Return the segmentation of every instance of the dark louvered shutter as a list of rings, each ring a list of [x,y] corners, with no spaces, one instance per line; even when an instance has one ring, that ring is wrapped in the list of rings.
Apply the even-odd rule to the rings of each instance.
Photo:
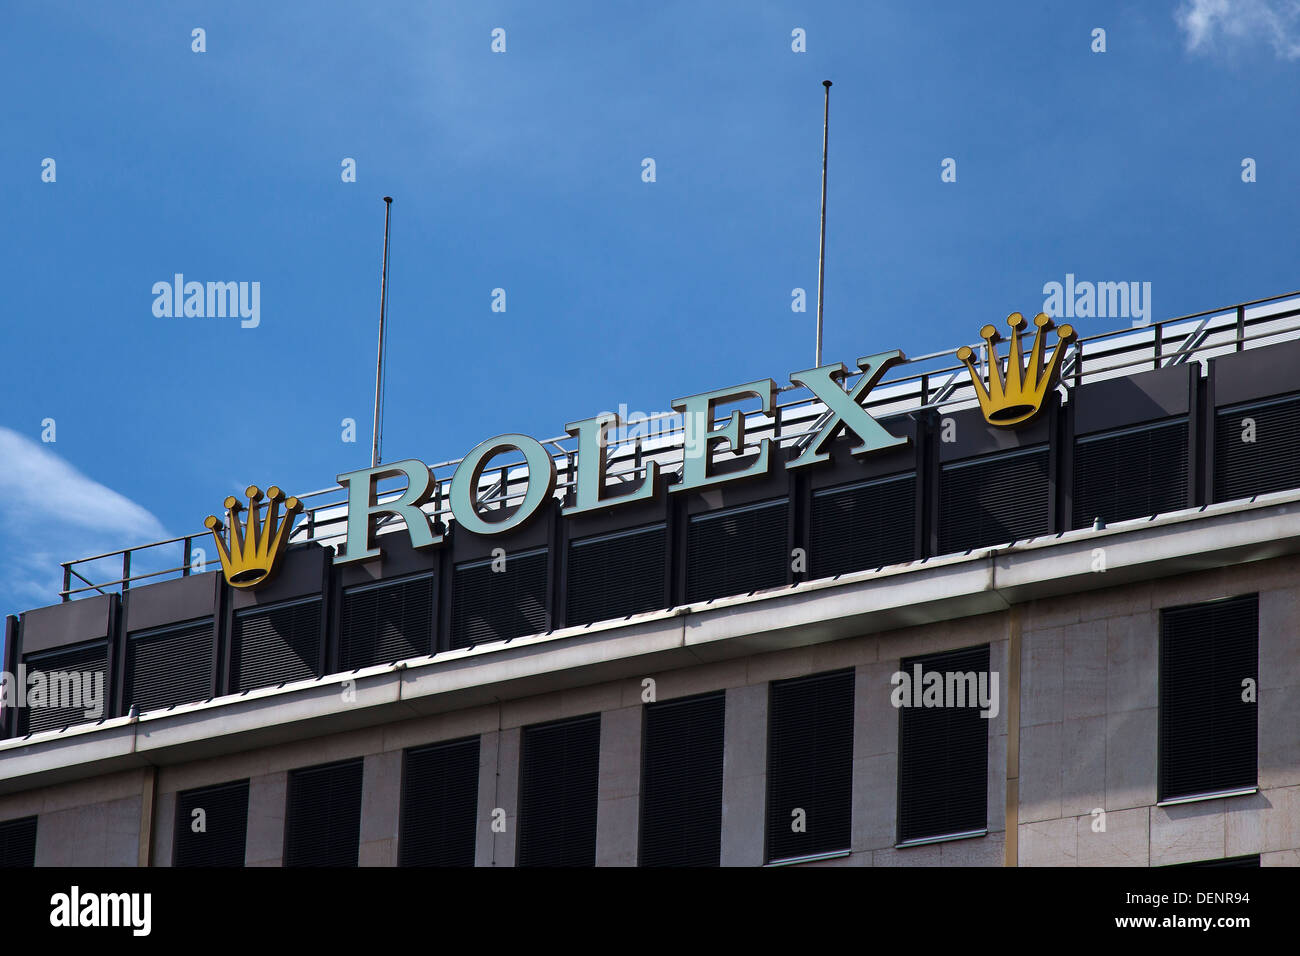
[[[647,705],[645,709],[643,752],[639,864],[643,866],[717,866],[720,862],[725,695],[721,692]]]
[[[1226,501],[1300,487],[1300,396],[1288,397],[1220,410],[1216,415],[1215,501]]]
[[[20,711],[20,733],[35,733],[92,721],[108,716],[108,701],[109,697],[107,643],[101,641],[72,648],[24,655],[28,684],[27,706]],[[33,705],[32,678],[37,671],[45,677],[45,694],[43,702]],[[99,692],[99,716],[87,716],[86,711],[95,709],[93,697]]]
[[[547,628],[547,551],[543,550],[506,555],[504,569],[493,571],[493,559],[462,564],[454,570],[451,647],[456,648],[546,632]]]
[[[125,695],[127,708],[135,704],[141,714],[178,704],[206,700],[213,696],[213,620],[209,618],[174,627],[131,634],[128,640]]]
[[[792,555],[788,544],[787,501],[783,500],[692,516],[688,532],[687,576],[686,587],[688,604],[787,584]]]
[[[289,776],[284,861],[285,866],[358,867],[363,771],[363,759],[354,760],[292,771]]]
[[[257,608],[239,612],[235,618],[233,681],[238,692],[319,676],[321,640],[321,603],[318,598],[265,609]]]
[[[1073,495],[1073,528],[1088,527],[1099,517],[1109,523],[1170,512],[1189,507],[1188,429],[1185,421],[1176,421],[1081,438],[1075,444]]]
[[[518,864],[522,866],[595,866],[600,734],[600,715],[595,715],[524,728],[522,733]]]
[[[980,675],[989,675],[989,645],[978,647],[902,660],[901,670],[911,682],[912,695],[899,710],[898,838],[901,843],[985,830],[987,823],[988,755],[989,718],[982,717],[978,691]],[[924,701],[925,675],[936,672],[943,681],[943,698],[939,706]],[[991,677],[985,676],[986,688],[992,690]],[[956,693],[966,698],[959,707]],[[921,687],[915,686],[919,668]]]
[[[854,690],[854,671],[850,669],[771,683],[769,696],[767,796],[767,860],[776,861],[850,849],[851,835]]]
[[[475,859],[480,743],[478,736],[469,739],[437,744],[406,751],[401,817],[400,866],[472,867]]]
[[[350,588],[343,594],[340,636],[340,667],[345,670],[398,661],[429,654],[432,649],[432,634],[434,606],[434,580],[432,575],[423,575],[398,582],[366,585]]]
[[[665,561],[666,529],[662,523],[651,527],[586,538],[572,542],[569,551],[566,624],[571,626],[616,618],[662,608],[665,604]]]
[[[904,475],[813,492],[811,515],[810,565],[813,578],[822,578],[909,561],[915,557],[916,485],[914,475]]]
[[[0,822],[0,868],[34,867],[37,829],[37,816]]]
[[[943,466],[940,479],[939,523],[940,553],[947,554],[1034,537],[1047,533],[1049,514],[1048,450],[1043,447]]]
[[[1254,787],[1257,779],[1257,703],[1243,700],[1243,680],[1258,678],[1258,596],[1251,596],[1163,611],[1161,616],[1160,679],[1160,800]]]
[[[177,795],[173,853],[173,866],[242,867],[245,862],[249,785],[248,779],[230,783],[181,792]]]

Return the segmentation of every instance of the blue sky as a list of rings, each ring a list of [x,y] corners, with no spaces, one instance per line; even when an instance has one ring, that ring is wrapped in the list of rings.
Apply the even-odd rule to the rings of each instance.
[[[567,422],[619,407],[655,413],[679,397],[812,365],[823,79],[833,79],[825,361],[844,361],[892,347],[916,355],[975,340],[980,325],[1042,306],[1047,281],[1150,281],[1154,320],[1293,290],[1296,285],[1300,14],[1289,0],[1148,0],[1126,3],[599,3],[545,3],[178,3],[162,5],[9,2],[0,16],[0,164],[4,308],[0,346],[0,615],[55,602],[61,561],[191,531],[248,482],[311,491],[368,462],[383,202],[394,195],[385,458],[453,459],[498,432],[557,436]],[[152,286],[178,273],[190,280],[260,282],[260,320],[154,316]],[[1129,324],[1120,318],[1075,321],[1082,335]],[[808,312],[791,312],[793,288],[808,289]],[[340,440],[345,417],[358,421],[356,444]],[[343,158],[356,159],[357,182],[341,182]],[[941,182],[943,159],[956,160],[956,182]],[[506,312],[491,311],[494,288],[506,289]],[[206,52],[192,51],[192,29],[206,30]],[[1257,182],[1242,182],[1244,158],[1255,159]],[[493,29],[505,29],[506,52],[491,51]],[[1094,28],[1106,30],[1106,52],[1092,52]],[[55,159],[56,182],[41,181],[44,158]],[[794,29],[806,31],[806,53],[791,50]],[[656,182],[642,181],[644,158],[656,160]],[[42,442],[43,420],[55,420],[55,442]]]

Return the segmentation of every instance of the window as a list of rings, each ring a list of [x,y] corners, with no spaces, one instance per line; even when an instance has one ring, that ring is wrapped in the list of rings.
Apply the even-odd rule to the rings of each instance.
[[[689,523],[687,547],[686,600],[691,603],[785,585],[789,579],[791,559],[789,543],[787,501],[781,500],[692,516]]]
[[[1257,784],[1257,719],[1254,693],[1247,693],[1246,682],[1253,686],[1258,678],[1258,595],[1248,596],[1161,611],[1159,694],[1159,797],[1160,801],[1252,788]]]
[[[851,833],[854,694],[854,671],[849,669],[771,683],[769,694],[767,798],[767,861],[779,861],[850,849]]]
[[[941,470],[939,494],[939,520],[940,554],[947,554],[1026,539],[1047,533],[1049,514],[1048,452],[1046,448],[1035,448],[946,465]]]
[[[347,589],[343,594],[340,633],[339,666],[344,670],[389,663],[429,654],[432,650],[434,602],[434,580],[432,575],[422,575],[400,581],[362,585]]]
[[[245,861],[249,784],[247,780],[177,793],[173,848],[173,866],[243,867]]]
[[[1291,395],[1266,401],[1220,409],[1216,412],[1215,445],[1214,501],[1226,501],[1300,487],[1300,396]]]
[[[188,702],[207,700],[213,696],[214,654],[214,623],[211,617],[182,625],[131,634],[127,646],[125,705],[128,709],[133,705],[142,713]]]
[[[94,643],[25,655],[22,660],[26,666],[29,684],[27,704],[18,714],[20,735],[56,729],[109,717],[108,645],[104,640]],[[45,698],[41,701],[34,701],[31,681],[35,671],[45,674]],[[97,706],[100,712],[96,716],[93,712]]]
[[[363,771],[363,759],[353,760],[292,771],[289,775],[284,861],[286,867],[313,866],[354,867],[358,865]]]
[[[520,866],[591,866],[595,865],[600,737],[600,715],[596,714],[583,717],[523,728],[521,744],[520,815],[518,862]]]
[[[268,608],[252,608],[236,613],[234,625],[232,680],[236,692],[308,679],[319,676],[321,640],[321,602],[318,597]]]
[[[1098,516],[1109,523],[1175,511],[1189,506],[1188,432],[1186,421],[1165,422],[1080,438],[1075,445],[1072,527],[1089,527]]]
[[[480,740],[476,737],[406,750],[402,801],[399,866],[472,867],[475,860]]]
[[[720,862],[725,694],[720,692],[646,705],[643,741],[639,864],[643,866],[717,866]]]
[[[908,682],[896,685],[893,692],[903,704],[899,709],[898,843],[903,844],[979,833],[987,827],[988,752],[989,721],[981,715],[981,685],[990,695],[994,686],[989,674],[990,646],[985,646],[904,659],[899,670]],[[938,675],[940,692],[934,692],[935,679],[928,675]]]
[[[569,549],[566,625],[579,625],[658,609],[665,606],[665,556],[666,528],[662,523],[655,526],[584,538],[572,542]]]
[[[34,867],[35,863],[35,855],[37,828],[37,816],[0,822],[0,868]]]
[[[810,557],[812,578],[822,578],[909,561],[915,557],[916,482],[914,475],[904,475],[814,491],[812,499]]]
[[[504,556],[501,560],[489,559],[462,564],[454,570],[451,647],[458,648],[545,632],[548,627],[547,574],[548,552],[542,549]]]

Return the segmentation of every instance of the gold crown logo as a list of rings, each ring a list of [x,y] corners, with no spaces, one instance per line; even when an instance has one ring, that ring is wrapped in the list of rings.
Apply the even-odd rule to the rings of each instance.
[[[1051,318],[1042,312],[1033,319],[1037,330],[1026,367],[1022,354],[1021,331],[1027,323],[1021,313],[1014,312],[1006,320],[1012,331],[1010,351],[1004,373],[995,345],[1002,338],[992,324],[984,326],[980,333],[988,345],[989,380],[987,389],[972,358],[974,352],[967,345],[958,349],[956,355],[969,371],[985,420],[992,426],[1009,427],[1024,423],[1037,415],[1048,392],[1055,387],[1066,346],[1077,336],[1071,325],[1061,325],[1057,331],[1058,340],[1051,357],[1044,363],[1046,333],[1054,327]]]
[[[230,585],[237,588],[251,588],[267,583],[278,569],[279,559],[286,546],[295,515],[303,509],[302,503],[294,496],[284,500],[284,493],[276,485],[269,488],[266,495],[268,502],[265,520],[260,520],[259,503],[264,495],[257,486],[249,486],[246,491],[249,502],[247,521],[242,527],[238,514],[244,507],[234,496],[227,497],[224,502],[229,522],[229,546],[221,534],[226,528],[221,520],[210,514],[203,523],[211,531],[217,546],[225,578]],[[281,500],[285,504],[283,519],[278,514]]]

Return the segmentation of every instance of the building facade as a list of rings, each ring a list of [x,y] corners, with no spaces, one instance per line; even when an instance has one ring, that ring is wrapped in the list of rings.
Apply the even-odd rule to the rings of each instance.
[[[1002,428],[962,366],[902,367],[861,402],[900,443],[865,456],[847,418],[837,431],[829,403],[805,398],[749,415],[731,450],[718,448],[709,485],[681,489],[685,436],[671,433],[611,449],[607,488],[667,477],[661,492],[573,511],[582,461],[556,445],[556,475],[530,522],[485,535],[459,527],[437,468],[423,508],[445,540],[421,548],[403,519],[375,521],[376,558],[346,561],[364,548],[335,496],[307,510],[271,581],[251,591],[186,560],[171,579],[82,588],[65,575],[65,601],[8,619],[5,670],[11,675],[0,743],[0,864],[81,866],[256,865],[1300,865],[1300,363],[1300,300],[1251,305],[1073,343],[1036,417]],[[526,469],[473,475],[477,507],[508,520],[529,499]],[[104,688],[100,715],[72,695],[74,681]],[[724,479],[758,462],[767,446],[772,465],[738,481]],[[826,453],[815,467],[785,467],[818,446]]]

